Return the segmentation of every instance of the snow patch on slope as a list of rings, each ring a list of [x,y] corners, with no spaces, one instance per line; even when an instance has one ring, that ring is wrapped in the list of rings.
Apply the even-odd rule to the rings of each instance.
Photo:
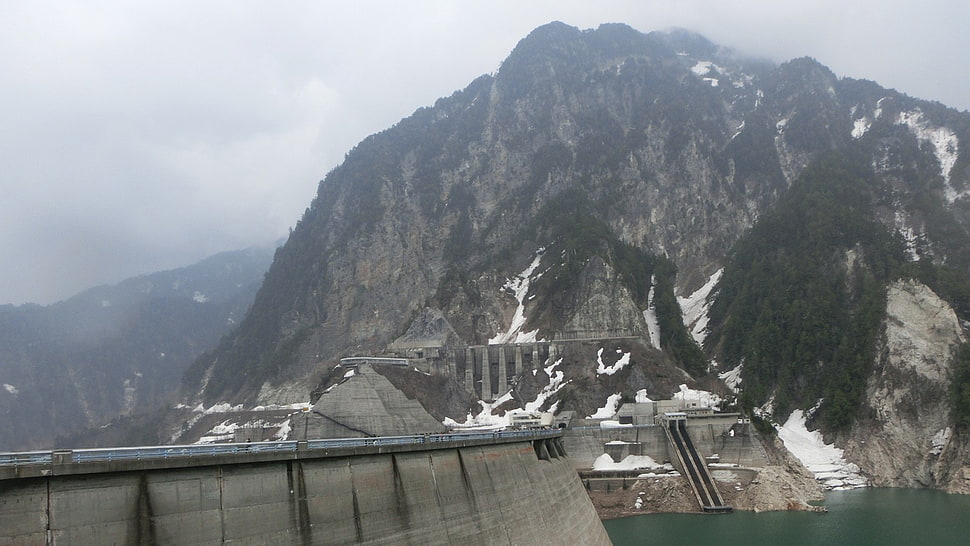
[[[708,312],[710,307],[709,297],[712,291],[719,281],[723,273],[723,268],[715,272],[704,285],[691,294],[685,297],[676,297],[680,306],[684,324],[688,327],[693,338],[699,345],[703,345],[707,335],[707,327],[709,320]]]
[[[905,217],[900,204],[896,204],[895,209],[894,222],[896,230],[904,240],[906,248],[907,259],[910,261],[918,261],[920,258],[918,251],[918,246],[919,237],[915,231],[910,226],[906,225]]]
[[[586,418],[590,419],[609,419],[615,415],[620,404],[622,397],[622,393],[616,393],[608,396],[608,398],[604,406],[600,408],[591,415]]]
[[[479,401],[481,408],[478,414],[467,413],[464,422],[459,422],[449,417],[445,418],[441,423],[451,429],[495,429],[507,427],[511,424],[511,415],[515,413],[539,411],[549,398],[553,396],[570,381],[565,380],[564,371],[555,369],[563,362],[561,358],[544,370],[550,381],[538,392],[535,400],[525,403],[523,408],[510,409],[501,415],[494,415],[495,410],[507,402],[513,400],[511,389],[502,396],[492,402]],[[555,413],[558,405],[557,401],[547,411]]]
[[[623,354],[614,364],[608,366],[603,362],[602,357],[604,348],[600,348],[597,353],[597,366],[596,373],[599,375],[612,375],[626,366],[630,361],[631,353],[624,353],[620,350],[616,351]]]
[[[236,431],[241,428],[262,429],[268,429],[277,428],[277,432],[272,437],[267,439],[270,441],[281,441],[287,438],[291,430],[290,417],[280,421],[268,421],[261,419],[253,419],[243,423],[233,422],[229,419],[225,420],[211,428],[207,433],[200,438],[195,444],[206,444],[230,442],[234,440]]]
[[[857,465],[847,462],[843,457],[843,450],[838,448],[833,444],[825,444],[820,431],[807,431],[805,411],[795,409],[783,425],[775,425],[779,437],[787,448],[815,477],[825,489],[836,490],[852,489],[868,486],[868,481],[860,475],[860,470]]]
[[[712,393],[708,391],[698,390],[688,388],[686,384],[680,384],[678,392],[673,394],[672,399],[684,401],[688,407],[706,407],[715,409],[719,408],[722,402],[722,398],[716,394]]]
[[[226,402],[222,402],[213,405],[206,409],[201,403],[193,409],[194,412],[203,414],[204,415],[208,415],[216,413],[220,413],[239,412],[243,411],[243,404],[238,404],[233,406]]]
[[[528,412],[539,411],[549,397],[554,395],[569,382],[564,379],[564,371],[555,369],[561,364],[562,360],[560,357],[555,363],[543,369],[549,378],[549,383],[541,389],[534,400],[525,404],[524,410]]]
[[[863,137],[867,133],[871,126],[871,122],[866,118],[865,117],[854,120],[853,124],[853,128],[851,132],[852,138],[857,140]]]
[[[448,417],[442,421],[445,426],[449,428],[470,429],[496,429],[510,426],[511,412],[507,412],[502,415],[494,415],[493,411],[506,402],[513,399],[511,390],[492,402],[478,401],[482,409],[478,414],[474,415],[469,411],[464,422],[460,423]]]
[[[699,61],[690,69],[696,76],[701,77],[708,75],[711,72],[715,70],[719,71],[719,67],[712,62],[708,61]]]
[[[923,112],[918,109],[911,111],[899,113],[896,120],[897,125],[906,125],[918,139],[930,143],[933,147],[934,153],[940,164],[940,170],[945,183],[945,196],[949,204],[957,199],[965,195],[970,194],[970,190],[957,191],[950,184],[950,173],[957,160],[959,142],[955,133],[947,127],[935,127],[923,118]]]
[[[734,88],[740,89],[745,87],[753,82],[753,77],[742,73],[733,72],[710,61],[706,61],[702,60],[695,63],[690,69],[694,75],[714,87],[720,87],[720,78],[726,78]]]
[[[732,369],[719,374],[718,376],[733,392],[737,393],[739,392],[742,381],[741,373],[743,369],[743,363]]]
[[[656,349],[661,350],[660,333],[659,323],[657,317],[654,299],[656,283],[656,278],[654,274],[651,278],[651,286],[648,293],[647,309],[642,312],[647,328],[651,345]]]
[[[537,342],[536,335],[538,330],[527,332],[520,332],[526,321],[525,312],[525,304],[529,291],[531,282],[540,277],[541,273],[532,278],[538,266],[546,248],[540,248],[532,262],[525,270],[514,278],[507,281],[503,288],[512,292],[519,303],[508,331],[504,333],[500,333],[488,340],[488,344],[525,343]]]
[[[733,134],[729,140],[733,141],[734,139],[742,133],[745,127],[745,121],[741,121],[741,122],[737,128],[735,133]]]

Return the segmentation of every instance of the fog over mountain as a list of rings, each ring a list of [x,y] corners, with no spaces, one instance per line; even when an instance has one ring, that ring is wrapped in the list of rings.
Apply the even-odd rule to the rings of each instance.
[[[0,451],[86,445],[83,431],[92,427],[111,437],[110,422],[116,419],[157,419],[159,409],[171,405],[183,371],[202,353],[213,346],[243,318],[273,257],[273,246],[221,253],[186,267],[128,279],[118,284],[93,287],[54,305],[0,305]],[[112,443],[156,444],[155,425],[140,424],[140,435],[132,437],[128,430],[111,439]]]
[[[2,162],[0,216],[0,302],[49,304],[92,286],[195,262],[216,252],[270,242],[287,234],[314,195],[315,185],[359,141],[464,86],[478,75],[494,72],[523,35],[555,19],[582,29],[622,21],[643,32],[681,26],[698,32],[724,46],[776,62],[809,55],[841,75],[870,79],[908,94],[963,109],[970,108],[970,75],[962,68],[970,45],[963,23],[970,18],[966,3],[936,0],[915,5],[905,2],[799,2],[620,1],[604,3],[548,1],[479,3],[434,1],[413,5],[387,1],[370,2],[364,11],[354,2],[225,5],[171,2],[143,5],[112,1],[85,4],[12,0],[0,7],[0,68],[5,76],[0,98],[6,106],[0,158]]]

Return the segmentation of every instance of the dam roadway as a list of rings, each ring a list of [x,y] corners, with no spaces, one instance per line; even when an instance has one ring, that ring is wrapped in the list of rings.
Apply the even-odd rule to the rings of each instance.
[[[325,440],[0,453],[0,544],[609,544],[609,539],[571,463],[567,460],[558,430],[528,430]]]

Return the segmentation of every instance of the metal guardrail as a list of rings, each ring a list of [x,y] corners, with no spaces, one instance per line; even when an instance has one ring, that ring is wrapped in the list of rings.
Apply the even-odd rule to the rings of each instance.
[[[46,451],[39,451],[35,452],[22,452],[0,453],[0,466],[10,466],[29,465],[48,464],[52,464],[52,452]]]
[[[297,452],[298,440],[269,442],[132,447],[0,453],[0,467],[50,465],[57,459],[59,463],[73,463],[192,458],[222,455]],[[536,430],[513,430],[478,432],[466,432],[380,437],[321,439],[307,440],[307,450],[381,446],[436,444],[464,441],[512,439],[539,439],[558,436],[562,431],[551,429]]]

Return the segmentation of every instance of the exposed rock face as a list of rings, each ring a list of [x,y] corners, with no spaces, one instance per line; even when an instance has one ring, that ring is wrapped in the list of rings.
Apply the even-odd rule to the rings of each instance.
[[[948,367],[957,346],[966,340],[958,319],[951,307],[923,284],[909,280],[896,282],[888,291],[885,335],[877,364],[867,383],[867,403],[871,409],[871,419],[861,423],[846,441],[846,457],[859,465],[876,486],[933,487],[949,487],[952,479],[945,475],[948,465],[941,464],[943,451],[951,448],[950,408],[947,397],[948,385]],[[965,488],[966,484],[958,480],[952,485],[958,489]]]
[[[578,289],[572,293],[573,305],[574,310],[565,326],[565,331],[598,331],[606,326],[632,333],[646,331],[641,312],[635,307],[630,293],[617,278],[616,272],[599,257],[593,257],[583,270]]]
[[[730,246],[789,185],[777,156],[792,147],[805,157],[816,149],[796,141],[801,129],[823,127],[827,120],[792,120],[781,139],[797,138],[788,148],[775,145],[776,124],[797,97],[814,92],[787,79],[807,79],[824,88],[837,82],[833,74],[808,60],[782,70],[725,53],[700,37],[678,32],[644,35],[622,25],[606,25],[589,34],[558,23],[541,27],[523,40],[494,76],[482,76],[463,91],[417,112],[389,130],[365,139],[320,185],[318,195],[279,255],[248,318],[232,341],[209,361],[214,371],[203,392],[208,404],[226,398],[257,400],[254,388],[264,380],[302,382],[313,370],[351,352],[380,352],[409,325],[423,307],[437,307],[466,343],[481,343],[507,328],[512,314],[502,284],[524,268],[537,248],[549,247],[540,269],[564,279],[558,293],[577,300],[572,308],[536,315],[527,308],[525,318],[547,338],[564,328],[631,329],[641,326],[642,303],[626,295],[650,280],[620,275],[605,242],[622,241],[648,256],[667,256],[681,270],[675,285],[695,289],[717,268]],[[593,257],[583,275],[562,277],[572,261]],[[542,308],[549,295],[534,301],[533,309]],[[799,161],[784,161],[796,173]]]
[[[740,510],[764,511],[795,510],[816,511],[815,507],[809,503],[823,500],[822,489],[811,474],[785,450],[777,438],[773,438],[768,448],[770,464],[760,470],[752,481],[739,490],[727,484],[720,484],[720,489],[724,495],[725,501]]]
[[[391,348],[423,347],[444,346],[456,345],[461,339],[439,309],[424,308],[412,322],[406,333],[391,344]]]

